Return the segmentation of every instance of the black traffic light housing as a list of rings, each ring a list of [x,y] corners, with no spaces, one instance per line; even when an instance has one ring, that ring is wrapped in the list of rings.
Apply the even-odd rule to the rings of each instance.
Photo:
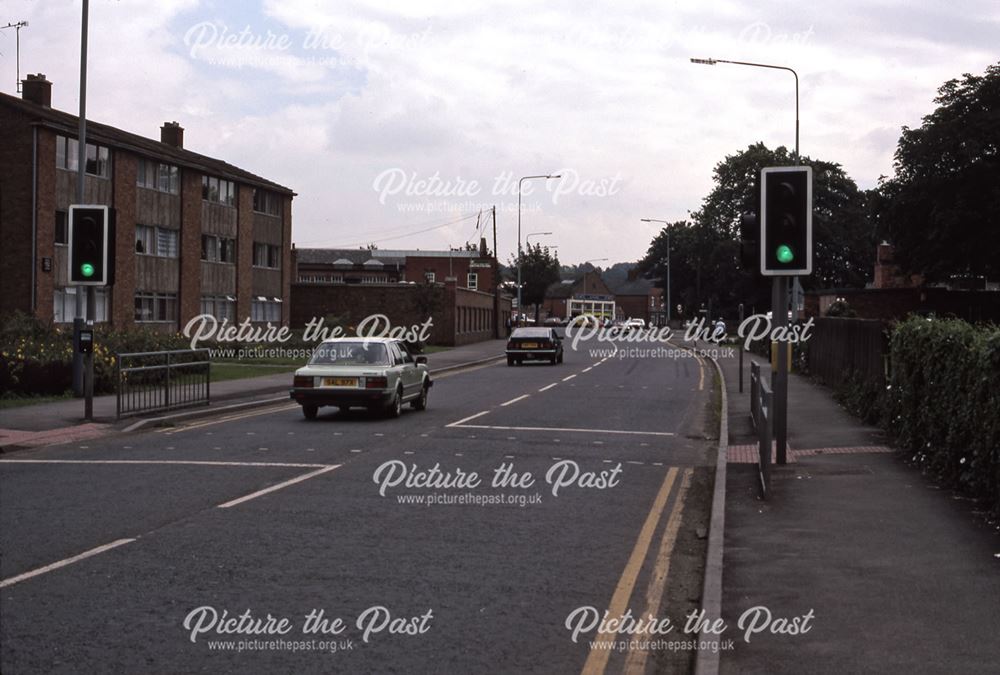
[[[69,284],[77,286],[101,286],[114,285],[114,211],[103,205],[71,205],[69,209]]]
[[[760,274],[767,276],[795,276],[812,274],[812,169],[808,166],[765,167],[761,172],[760,252]]]

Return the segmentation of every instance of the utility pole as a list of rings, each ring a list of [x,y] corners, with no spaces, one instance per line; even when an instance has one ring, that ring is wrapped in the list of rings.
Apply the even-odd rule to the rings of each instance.
[[[493,251],[493,260],[492,264],[493,270],[494,322],[494,335],[495,339],[500,339],[499,294],[499,269],[497,257],[497,239],[496,216],[496,208],[494,204],[492,208],[493,242],[494,246]]]
[[[84,417],[90,422],[93,418],[93,352],[84,355],[79,353],[80,335],[84,325],[83,291],[86,291],[86,322],[92,326],[96,317],[96,294],[93,286],[76,286],[76,309],[74,321],[74,390],[85,395],[85,406]],[[77,191],[77,203],[82,204],[86,203],[85,194],[86,153],[86,100],[89,5],[89,0],[82,0],[80,78],[79,97]]]

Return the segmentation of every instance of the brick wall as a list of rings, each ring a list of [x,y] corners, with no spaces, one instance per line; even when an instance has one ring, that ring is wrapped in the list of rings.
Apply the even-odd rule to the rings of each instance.
[[[181,170],[181,211],[180,256],[180,285],[178,303],[178,328],[182,329],[190,319],[200,314],[201,304],[201,271],[200,267],[202,222],[202,192],[201,175],[192,170]]]
[[[137,220],[137,204],[136,185],[138,161],[135,155],[121,151],[114,151],[113,164],[113,203],[116,213],[115,268],[115,282],[112,288],[111,304],[109,318],[116,327],[131,326],[134,322],[135,309],[134,300],[136,285],[135,227]]]
[[[26,119],[15,111],[4,107],[0,107],[0,126],[3,130],[4,139],[0,146],[0,239],[4,243],[0,250],[0,314],[6,314],[16,310],[31,312],[31,282],[32,260],[31,237],[32,133]]]

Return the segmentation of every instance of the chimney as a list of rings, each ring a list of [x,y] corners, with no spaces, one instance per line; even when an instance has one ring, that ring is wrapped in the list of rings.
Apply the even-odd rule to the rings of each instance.
[[[22,82],[22,99],[47,108],[51,108],[51,89],[52,83],[47,80],[45,74],[40,73],[38,74],[28,74]]]
[[[183,135],[184,129],[175,121],[171,122],[165,122],[161,128],[161,142],[179,149],[183,149]]]

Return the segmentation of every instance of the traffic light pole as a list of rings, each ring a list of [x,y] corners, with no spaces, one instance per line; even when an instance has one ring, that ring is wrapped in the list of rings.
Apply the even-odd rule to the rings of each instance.
[[[85,418],[89,421],[93,419],[93,353],[85,355],[80,353],[80,336],[84,323],[83,292],[85,287],[87,292],[86,319],[92,323],[95,317],[95,292],[92,286],[76,286],[76,307],[74,322],[74,340],[73,385],[75,394],[85,396]],[[89,0],[82,0],[81,44],[78,145],[77,188],[77,203],[85,204],[86,142],[86,101],[88,24]]]

